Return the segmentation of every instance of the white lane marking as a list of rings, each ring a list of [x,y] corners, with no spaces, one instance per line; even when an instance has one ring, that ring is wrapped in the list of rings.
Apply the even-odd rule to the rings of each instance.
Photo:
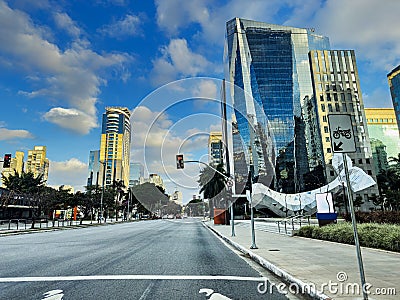
[[[139,300],[145,300],[150,292],[152,287],[154,286],[154,285],[153,281],[152,284],[151,282],[143,293],[141,297],[140,296]]]
[[[52,290],[43,294],[44,298],[41,299],[43,300],[62,300],[64,295],[63,292],[63,290]]]
[[[79,281],[102,280],[216,280],[239,281],[246,281],[263,282],[268,279],[264,277],[247,277],[233,276],[193,275],[91,275],[87,276],[59,276],[45,277],[47,276],[39,277],[6,277],[0,278],[0,283],[19,282],[35,282],[58,281]]]
[[[203,288],[199,290],[199,293],[205,293],[207,297],[209,296],[211,297],[207,299],[209,300],[232,300],[232,299],[225,296],[219,293],[215,293],[214,290],[205,288]]]

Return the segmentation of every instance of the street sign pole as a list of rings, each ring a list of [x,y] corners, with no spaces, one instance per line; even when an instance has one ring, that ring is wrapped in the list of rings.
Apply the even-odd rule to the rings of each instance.
[[[365,276],[362,258],[357,229],[353,201],[353,197],[350,185],[350,183],[346,153],[352,153],[356,152],[356,146],[351,117],[349,114],[328,114],[328,120],[330,131],[331,146],[334,153],[341,153],[343,161],[346,180],[346,189],[351,216],[358,263],[364,300],[368,299],[367,291],[365,290],[366,284]]]
[[[364,300],[368,300],[368,295],[366,289],[365,291],[366,286],[366,282],[363,264],[362,255],[360,247],[357,229],[354,209],[353,202],[353,197],[352,192],[350,186],[349,171],[348,173],[347,159],[346,155],[342,154],[342,158],[344,163],[344,167],[347,186],[346,191],[347,191],[348,199],[349,206],[351,215],[353,231],[354,233],[354,237],[356,249],[358,262],[361,281],[362,286],[363,298]]]

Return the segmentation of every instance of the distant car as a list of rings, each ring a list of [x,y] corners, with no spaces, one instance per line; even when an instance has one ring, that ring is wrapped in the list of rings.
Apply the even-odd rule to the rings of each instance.
[[[178,213],[175,217],[177,218],[175,219],[182,219],[182,216],[179,214]]]

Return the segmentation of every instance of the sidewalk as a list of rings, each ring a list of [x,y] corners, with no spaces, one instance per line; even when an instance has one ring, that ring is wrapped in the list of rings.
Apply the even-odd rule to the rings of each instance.
[[[112,224],[127,222],[122,220],[120,217],[117,222],[114,218],[110,218],[105,222],[100,223],[96,221],[83,220],[81,225],[80,220],[74,221],[55,221],[54,223],[50,221],[42,223],[39,222],[35,223],[35,228],[31,230],[31,223],[19,223],[18,226],[14,223],[7,223],[0,225],[0,236],[7,235],[11,235],[31,233],[38,232],[48,231],[61,230],[75,229],[85,227],[93,226],[114,225]],[[133,219],[128,222],[139,221]]]
[[[255,231],[257,249],[250,249],[251,243],[251,231],[249,227],[235,226],[236,237],[231,237],[231,226],[221,225],[214,225],[212,221],[206,221],[205,225],[226,241],[241,251],[248,254],[251,258],[259,263],[287,282],[287,287],[300,288],[304,285],[309,286],[314,284],[319,295],[310,295],[317,299],[363,299],[355,246],[331,242],[298,237],[293,237],[259,230]],[[362,252],[366,282],[371,285],[369,299],[400,299],[400,253],[390,252],[381,250],[362,247]],[[356,292],[359,287],[360,293]]]

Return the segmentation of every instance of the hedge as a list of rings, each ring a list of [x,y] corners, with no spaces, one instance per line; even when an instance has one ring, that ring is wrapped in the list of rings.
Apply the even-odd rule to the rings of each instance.
[[[387,250],[392,251],[400,252],[400,226],[391,224],[365,223],[357,225],[358,233],[360,244],[362,246]],[[300,228],[296,235],[305,237],[330,241],[354,245],[354,238],[352,224],[348,222],[339,222],[341,223],[327,225],[322,227],[314,226],[304,226]]]

